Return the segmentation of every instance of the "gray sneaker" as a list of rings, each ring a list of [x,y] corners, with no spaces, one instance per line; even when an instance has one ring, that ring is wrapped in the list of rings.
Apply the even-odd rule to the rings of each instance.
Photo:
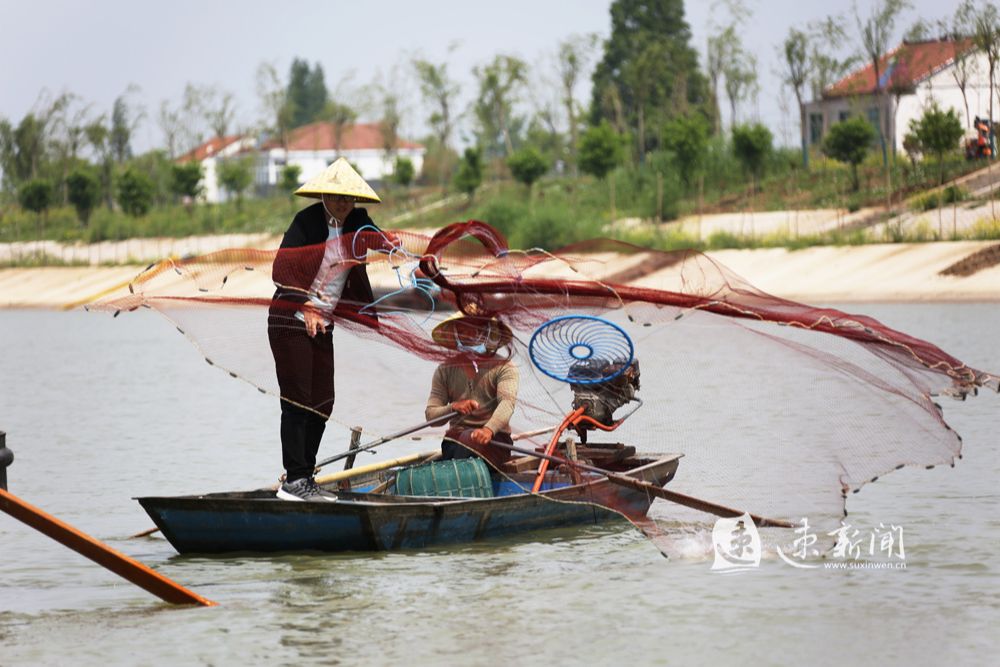
[[[284,482],[276,493],[277,498],[290,501],[326,501],[335,502],[339,498],[334,494],[326,491],[320,488],[312,478],[305,478],[288,482]]]

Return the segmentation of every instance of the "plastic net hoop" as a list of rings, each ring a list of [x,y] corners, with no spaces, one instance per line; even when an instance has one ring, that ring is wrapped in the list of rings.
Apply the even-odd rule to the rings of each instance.
[[[539,326],[531,337],[528,348],[531,360],[542,373],[559,381],[575,384],[598,384],[614,379],[626,371],[634,356],[634,346],[630,337],[621,327],[605,319],[587,315],[567,315],[554,318]]]

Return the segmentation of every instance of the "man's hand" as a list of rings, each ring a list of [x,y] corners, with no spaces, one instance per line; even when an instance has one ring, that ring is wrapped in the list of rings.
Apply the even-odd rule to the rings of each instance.
[[[314,307],[306,305],[302,310],[304,321],[308,335],[311,337],[315,337],[317,333],[327,333],[327,328],[326,321],[320,313]]]
[[[491,429],[485,427],[474,429],[469,436],[473,443],[479,445],[487,445],[492,439],[494,434]]]
[[[458,413],[465,415],[469,414],[479,408],[479,404],[476,400],[470,399],[465,399],[463,400],[456,401],[451,404],[451,408]]]

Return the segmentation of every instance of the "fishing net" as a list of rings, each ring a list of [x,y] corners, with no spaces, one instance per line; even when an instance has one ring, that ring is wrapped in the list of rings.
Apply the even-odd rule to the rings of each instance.
[[[522,448],[542,449],[549,443],[551,429],[582,403],[580,375],[567,366],[560,373],[538,368],[528,351],[534,335],[549,322],[568,315],[600,318],[625,332],[635,349],[617,370],[621,376],[642,405],[629,398],[602,422],[621,421],[613,432],[591,430],[589,439],[625,445],[647,454],[683,453],[671,490],[762,516],[798,524],[805,516],[818,532],[834,531],[844,516],[847,496],[901,466],[951,465],[961,454],[961,439],[945,422],[935,396],[965,397],[983,387],[1000,390],[998,377],[970,367],[930,343],[892,329],[869,317],[801,304],[761,292],[707,256],[695,251],[659,252],[607,239],[582,242],[554,252],[509,249],[503,236],[484,222],[455,223],[431,235],[365,229],[318,246],[271,251],[231,250],[151,265],[131,283],[128,295],[90,305],[116,314],[142,307],[159,311],[196,345],[210,364],[264,391],[331,418],[332,425],[364,424],[367,434],[389,434],[421,420],[435,366],[454,361],[459,352],[436,343],[431,330],[457,310],[479,317],[497,317],[512,330],[512,340],[499,353],[517,366],[520,382],[510,427]],[[310,303],[334,329],[336,390],[280,392],[274,360],[283,337],[301,338],[304,303]],[[713,516],[663,500],[654,501],[647,520],[608,497],[590,499],[626,514],[651,534],[666,534],[715,520]],[[363,265],[375,293],[370,298],[356,299],[350,285]],[[339,280],[347,283],[339,302],[323,299],[321,285]],[[334,369],[310,368],[321,381]]]

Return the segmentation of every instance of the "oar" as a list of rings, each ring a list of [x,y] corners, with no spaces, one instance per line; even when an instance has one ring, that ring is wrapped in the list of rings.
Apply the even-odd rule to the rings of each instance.
[[[357,453],[370,450],[388,442],[410,434],[428,427],[434,426],[445,422],[460,413],[453,410],[447,413],[433,419],[390,435],[382,437],[375,441],[357,448],[345,451],[321,461],[315,467],[317,470],[327,465]]]
[[[541,458],[556,463],[564,463],[586,471],[603,475],[612,483],[646,492],[662,499],[694,509],[722,517],[741,517],[745,512],[740,510],[665,489],[654,484],[614,472],[561,457],[525,449],[504,443],[491,440],[491,444],[522,454]],[[778,519],[772,519],[752,514],[748,514],[759,527],[771,527],[794,528],[794,524]]]

